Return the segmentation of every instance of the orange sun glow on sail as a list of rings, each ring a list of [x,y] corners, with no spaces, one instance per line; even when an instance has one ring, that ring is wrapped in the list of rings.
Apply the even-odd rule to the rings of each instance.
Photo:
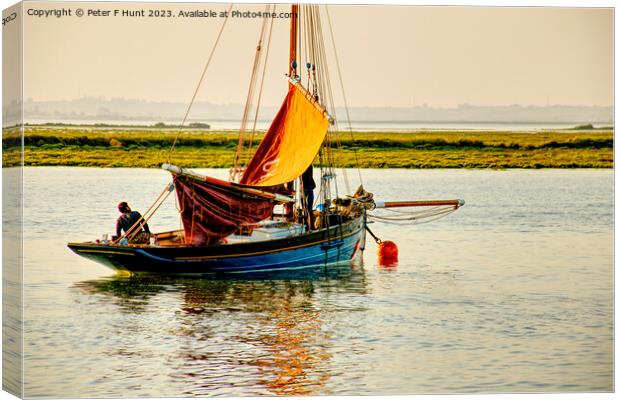
[[[289,91],[281,107],[254,156],[247,166],[245,172],[240,181],[241,184],[257,186],[276,186],[294,180],[302,174],[312,162],[317,154],[324,139],[330,122],[329,117],[322,107],[314,100],[308,92],[297,83],[290,85]]]

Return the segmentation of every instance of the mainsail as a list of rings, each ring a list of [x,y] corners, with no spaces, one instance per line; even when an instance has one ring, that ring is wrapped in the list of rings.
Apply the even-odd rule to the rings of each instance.
[[[293,82],[289,87],[289,91],[281,107],[254,156],[248,164],[240,181],[241,184],[264,187],[280,185],[291,181],[299,177],[311,164],[323,143],[330,121],[329,116],[321,105],[297,82]]]
[[[210,245],[221,243],[222,239],[234,233],[252,229],[253,225],[272,216],[274,204],[294,202],[294,198],[288,197],[292,194],[285,184],[299,178],[312,163],[324,141],[331,118],[315,96],[302,86],[292,61],[289,76],[289,90],[280,109],[237,184],[206,177],[198,179],[171,165],[168,169],[173,173],[185,235],[185,243],[196,245]],[[297,6],[293,5],[293,18],[291,22],[291,61],[296,59]],[[258,52],[261,47],[259,40]]]
[[[251,230],[251,225],[267,218],[272,214],[274,204],[277,200],[258,194],[252,194],[242,188],[228,182],[206,177],[204,181],[200,181],[194,177],[182,174],[173,174],[174,184],[176,189],[185,236],[185,243],[196,245],[209,245],[217,243],[223,238],[230,235],[244,225]]]

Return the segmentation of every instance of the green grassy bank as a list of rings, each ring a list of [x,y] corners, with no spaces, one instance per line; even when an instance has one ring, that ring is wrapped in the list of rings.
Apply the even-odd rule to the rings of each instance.
[[[334,160],[338,167],[387,168],[613,168],[613,131],[567,131],[521,132],[429,131],[406,133],[365,132],[336,134],[332,139],[339,149],[334,152]],[[29,166],[147,167],[158,167],[165,162],[178,130],[116,129],[68,129],[60,127],[27,127],[24,139],[24,163]],[[232,166],[238,139],[237,133],[194,130],[180,135],[171,159],[173,163],[191,168]],[[5,130],[3,134],[3,166],[19,164],[18,146],[22,141],[15,131]],[[254,139],[255,144],[263,137],[258,133]]]

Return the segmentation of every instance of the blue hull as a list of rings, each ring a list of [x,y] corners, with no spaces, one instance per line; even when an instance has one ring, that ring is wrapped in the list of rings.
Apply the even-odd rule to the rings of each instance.
[[[115,270],[137,273],[180,274],[246,274],[253,273],[268,274],[274,272],[302,270],[313,266],[347,262],[353,259],[363,243],[365,230],[361,217],[329,228],[303,234],[298,236],[261,242],[252,242],[205,247],[182,246],[178,247],[132,246],[107,245],[92,243],[69,243],[69,247],[78,254],[103,264]]]

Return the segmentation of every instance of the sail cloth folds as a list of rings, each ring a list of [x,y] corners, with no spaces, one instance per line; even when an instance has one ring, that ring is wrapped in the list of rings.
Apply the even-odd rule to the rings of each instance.
[[[245,172],[240,181],[241,184],[256,186],[272,186],[284,184],[297,178],[305,171],[315,158],[325,137],[329,123],[328,115],[306,90],[296,83],[290,85],[289,91],[281,107],[254,156],[247,166]]]
[[[185,236],[185,243],[200,246],[216,244],[223,238],[228,236],[236,231],[241,227],[257,223],[271,216],[274,206],[273,201],[259,196],[255,196],[239,190],[229,183],[212,179],[208,181],[200,181],[194,178],[182,175],[172,175],[177,194]]]

